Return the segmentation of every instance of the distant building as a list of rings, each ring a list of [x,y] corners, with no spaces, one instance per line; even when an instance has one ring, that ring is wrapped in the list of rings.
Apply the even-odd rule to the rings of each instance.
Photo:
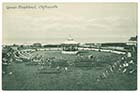
[[[87,48],[92,48],[96,47],[95,44],[96,43],[86,43],[81,46]]]
[[[33,47],[41,47],[42,46],[41,43],[35,43],[34,42]]]
[[[131,37],[127,43],[127,45],[132,46],[137,46],[137,36],[135,37]]]
[[[101,46],[101,43],[95,43],[96,48],[101,48],[102,44]]]
[[[14,50],[18,50],[18,47],[16,46],[12,46],[10,47]]]

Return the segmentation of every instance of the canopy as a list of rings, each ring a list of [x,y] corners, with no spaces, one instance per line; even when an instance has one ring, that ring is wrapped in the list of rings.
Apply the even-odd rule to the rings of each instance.
[[[61,44],[79,44],[79,43],[75,41],[71,38],[68,38],[67,41],[66,41]]]

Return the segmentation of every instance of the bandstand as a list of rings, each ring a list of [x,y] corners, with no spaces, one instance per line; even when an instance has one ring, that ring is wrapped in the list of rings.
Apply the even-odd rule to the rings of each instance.
[[[68,40],[62,43],[62,54],[77,54],[78,52],[78,47],[79,43],[75,41],[74,40],[74,39],[70,37],[71,38],[66,39]]]

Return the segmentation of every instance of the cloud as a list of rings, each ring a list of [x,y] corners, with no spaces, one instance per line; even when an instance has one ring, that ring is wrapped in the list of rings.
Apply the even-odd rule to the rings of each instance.
[[[120,37],[121,34],[121,37],[128,37],[136,34],[136,24],[133,18],[125,16],[98,17],[90,17],[67,15],[59,14],[61,15],[53,16],[55,15],[51,16],[18,16],[10,17],[7,19],[5,20],[9,20],[5,23],[5,27],[9,27],[7,28],[5,28],[4,36],[5,38],[22,39],[26,38],[29,39],[40,39],[42,38],[47,40],[49,38],[64,38],[68,36],[70,34],[75,38],[83,38],[90,37],[88,38],[101,37]],[[10,38],[9,36],[10,34]]]

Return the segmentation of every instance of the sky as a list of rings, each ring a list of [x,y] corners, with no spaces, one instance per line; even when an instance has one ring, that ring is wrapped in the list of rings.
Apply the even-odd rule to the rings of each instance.
[[[137,3],[4,3],[3,6],[3,31],[2,35],[3,39],[3,44],[29,44],[37,42],[39,42],[43,44],[54,43],[61,43],[65,41],[70,35],[76,41],[83,43],[89,42],[93,43],[108,42],[127,42],[130,37],[138,35],[137,34]],[[27,6],[34,7],[36,7],[32,9],[30,8],[22,8]],[[9,7],[16,7],[15,9]]]

